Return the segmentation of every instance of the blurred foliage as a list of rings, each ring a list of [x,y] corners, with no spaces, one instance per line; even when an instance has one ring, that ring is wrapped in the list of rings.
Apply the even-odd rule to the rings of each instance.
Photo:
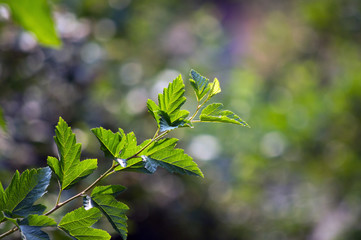
[[[52,19],[50,7],[47,0],[32,0],[34,1],[20,0],[15,1],[9,0],[1,0],[0,3],[4,3],[8,6],[11,11],[11,14],[15,21],[19,23],[23,27],[33,33],[41,44],[56,47],[60,46],[60,40],[55,31],[53,19]]]
[[[177,136],[183,139],[180,143],[200,164],[205,174],[205,180],[169,174],[161,171],[152,177],[128,174],[110,177],[109,182],[119,182],[128,187],[124,200],[132,210],[129,222],[129,239],[271,239],[351,240],[361,238],[361,180],[361,150],[359,142],[361,138],[361,46],[361,1],[355,0],[231,1],[182,1],[146,0],[71,1],[56,1],[54,14],[63,46],[58,50],[39,47],[33,37],[12,24],[5,8],[0,8],[0,102],[7,124],[7,132],[0,133],[0,180],[6,184],[14,169],[24,169],[30,166],[46,166],[46,155],[54,155],[53,128],[59,116],[63,116],[76,132],[78,141],[83,143],[84,157],[102,158],[95,139],[87,129],[100,126],[115,130],[120,127],[127,131],[133,130],[141,141],[153,134],[156,127],[146,109],[146,98],[156,99],[156,94],[180,73],[185,77],[192,66],[211,78],[218,77],[223,91],[215,98],[221,98],[226,108],[232,109],[251,125],[251,129],[217,125],[196,126],[192,131],[184,129],[177,131]]]

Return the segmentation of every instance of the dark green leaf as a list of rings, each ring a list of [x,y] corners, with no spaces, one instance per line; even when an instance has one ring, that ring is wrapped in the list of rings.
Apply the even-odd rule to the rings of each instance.
[[[217,122],[230,123],[237,124],[243,126],[249,127],[249,125],[238,116],[232,112],[228,110],[223,110],[223,104],[219,103],[213,103],[204,108],[200,116],[200,120],[204,122]]]
[[[191,86],[192,86],[197,97],[198,102],[199,101],[208,93],[210,89],[209,84],[209,80],[205,77],[199,74],[199,73],[192,69],[190,73],[190,78],[191,76],[190,82]]]
[[[114,193],[112,191],[117,189],[107,187],[109,190],[101,192],[99,188],[94,192],[92,192],[91,197],[96,207],[100,209],[106,217],[116,231],[118,231],[124,240],[127,238],[127,217],[125,213],[130,209],[125,204],[118,201],[113,197]],[[103,194],[107,192],[112,192],[109,194]]]
[[[46,208],[42,205],[33,205],[35,202],[37,200],[45,194],[50,181],[51,176],[51,172],[50,168],[46,167],[46,168],[26,170],[20,175],[18,171],[14,175],[10,184],[2,194],[2,199],[1,207],[0,211],[7,210],[11,213],[12,216],[20,216],[25,217],[30,214],[42,214]]]
[[[49,217],[42,215],[29,215],[28,217],[18,222],[22,238],[22,239],[27,240],[48,240],[50,239],[47,233],[44,232],[40,229],[43,227],[52,226],[56,226],[56,222],[52,219]]]
[[[85,177],[92,173],[97,167],[97,159],[88,159],[80,162],[81,144],[76,142],[75,134],[71,130],[67,123],[61,118],[59,118],[59,121],[55,131],[56,135],[54,139],[57,145],[60,159],[60,161],[53,157],[48,157],[48,164],[57,176],[60,182],[63,189],[67,189],[80,180]]]
[[[101,149],[104,153],[106,157],[117,158],[119,157],[119,154],[125,144],[125,138],[124,140],[125,135],[123,131],[124,130],[118,129],[121,131],[114,133],[110,130],[105,130],[104,128],[101,127],[97,128],[90,129],[97,138],[101,145]]]
[[[41,230],[41,227],[32,226],[26,225],[20,225],[19,228],[20,228],[21,238],[24,240],[50,240],[48,234]]]
[[[24,28],[29,31],[33,32],[37,38],[39,42],[45,45],[57,47],[60,46],[61,42],[55,30],[55,26],[50,9],[49,5],[47,0],[31,0],[33,1],[25,0],[1,0],[9,5],[14,19],[17,22]]]
[[[2,211],[3,217],[7,220],[11,222],[17,226],[18,227],[19,227],[17,219],[16,218],[18,217],[13,217],[12,213],[10,211],[6,210],[4,211]]]
[[[105,231],[98,229],[91,228],[92,225],[98,221],[101,216],[101,212],[96,208],[92,208],[88,210],[86,210],[82,207],[66,214],[62,219],[59,224],[59,228],[63,230],[76,239],[83,240],[107,240],[112,237]]]

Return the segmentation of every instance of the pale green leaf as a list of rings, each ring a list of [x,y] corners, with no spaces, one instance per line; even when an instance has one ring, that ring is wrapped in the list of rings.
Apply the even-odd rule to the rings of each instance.
[[[55,130],[56,134],[54,139],[58,148],[59,156],[58,162],[55,158],[51,157],[48,158],[48,164],[57,176],[61,184],[62,189],[67,189],[80,180],[85,177],[92,173],[97,167],[97,159],[88,159],[80,162],[81,144],[76,142],[75,134],[71,130],[67,123],[60,117],[57,125]]]
[[[215,122],[230,123],[237,124],[243,126],[249,127],[249,125],[238,116],[231,111],[227,110],[223,110],[223,104],[219,103],[214,103],[209,105],[203,109],[200,116],[200,120],[203,122]]]
[[[16,171],[9,185],[2,194],[2,200],[0,212],[6,210],[13,216],[18,216],[25,217],[31,214],[41,214],[45,211],[45,206],[41,205],[34,205],[35,201],[44,195],[49,184],[51,176],[51,169],[47,167],[45,168],[26,170],[20,175],[18,171]]]
[[[107,218],[108,220],[116,231],[120,233],[120,234],[124,240],[127,238],[127,217],[125,213],[129,210],[128,206],[116,200],[113,195],[115,193],[109,194],[104,194],[99,192],[98,190],[92,192],[91,197],[96,207],[100,209]],[[110,190],[110,188],[107,189]]]
[[[114,134],[111,130],[107,130],[101,127],[97,128],[90,129],[97,138],[101,145],[101,149],[104,153],[106,157],[117,158],[119,157],[119,153],[123,148],[125,144],[125,140],[124,138],[125,136],[123,130],[120,129],[120,131],[115,133]]]
[[[190,83],[193,88],[196,95],[198,101],[201,101],[204,96],[208,93],[210,89],[209,84],[209,80],[205,77],[199,74],[199,73],[192,69],[190,72]]]
[[[38,40],[41,44],[49,46],[58,47],[62,44],[55,29],[55,25],[53,19],[49,4],[47,0],[2,0],[0,2],[4,2],[9,5],[13,19],[21,25],[25,29],[34,33]]]
[[[105,231],[98,229],[91,228],[91,226],[99,220],[101,216],[101,212],[96,208],[92,208],[88,210],[86,210],[82,207],[66,214],[61,220],[59,224],[59,228],[63,230],[76,239],[81,240],[107,240],[112,237]]]
[[[212,97],[217,94],[221,92],[221,90],[219,82],[217,78],[215,78],[213,82],[211,84],[210,90],[209,97]]]

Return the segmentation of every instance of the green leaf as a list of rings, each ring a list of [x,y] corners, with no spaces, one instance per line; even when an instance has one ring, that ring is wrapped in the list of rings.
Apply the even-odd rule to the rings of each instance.
[[[165,112],[160,110],[161,111],[158,111],[159,120],[159,124],[160,130],[161,132],[174,129],[180,127],[189,126],[190,122],[185,119],[189,114],[189,112],[184,110],[185,111],[179,111],[175,118],[174,116],[173,118],[176,119],[172,121],[171,116],[170,116],[166,113]]]
[[[182,174],[193,175],[204,177],[204,175],[190,156],[184,153],[183,149],[175,149],[176,144],[179,139],[171,138],[166,138],[155,142],[150,145],[149,148],[141,153],[144,162],[144,166],[149,172],[154,173],[159,165],[162,167],[173,173],[173,172]]]
[[[116,160],[120,165],[114,169],[116,170],[114,171],[119,171],[123,170],[127,171],[144,172],[144,169],[141,163],[142,161],[141,157],[140,156],[136,157],[135,156],[140,150],[148,144],[151,140],[149,139],[145,141],[141,144],[137,146],[137,140],[134,133],[132,132],[131,132],[126,135],[125,141],[126,141],[124,148],[120,154],[120,158],[116,159]],[[127,159],[130,158],[132,159]]]
[[[20,24],[25,29],[34,33],[40,43],[49,46],[57,47],[61,45],[61,42],[56,32],[54,25],[55,25],[52,16],[49,5],[47,0],[31,0],[33,1],[25,0],[2,0],[1,2],[8,4],[13,16],[14,20]]]
[[[181,107],[184,103],[185,103],[186,99],[184,96],[185,88],[181,75],[180,75],[175,79],[174,78],[173,82],[169,83],[168,87],[163,89],[163,94],[158,94],[159,109],[165,112],[169,115],[175,114]]]
[[[105,190],[100,188],[95,188],[91,194],[91,198],[95,204],[95,206],[101,210],[116,231],[120,233],[120,234],[124,240],[127,238],[127,217],[125,213],[129,210],[128,206],[118,201],[114,198],[114,194],[119,190],[119,186],[113,186],[115,187],[108,186],[106,191],[102,191]],[[106,194],[108,192],[111,194]]]
[[[238,116],[231,111],[227,110],[223,110],[223,104],[219,103],[214,103],[209,105],[203,109],[200,116],[200,120],[203,122],[215,122],[230,123],[237,124],[243,126],[249,127],[249,125]]]
[[[22,239],[27,240],[50,240],[50,239],[47,233],[44,232],[40,229],[43,227],[52,226],[56,226],[56,222],[52,219],[49,217],[42,215],[29,215],[28,217],[18,222],[22,238]]]
[[[109,185],[105,186],[98,186],[93,189],[92,194],[93,195],[101,194],[104,195],[106,195],[104,194],[116,196],[118,195],[126,190],[126,187],[119,185]]]
[[[219,82],[217,78],[215,78],[213,82],[211,84],[210,90],[209,97],[212,97],[217,94],[221,92],[221,90]]]
[[[59,228],[63,230],[76,239],[81,240],[107,240],[112,237],[105,231],[98,229],[91,228],[91,226],[99,220],[101,216],[101,212],[96,208],[92,208],[88,210],[86,210],[82,207],[66,214],[61,220],[59,224]]]
[[[41,227],[52,226],[56,226],[57,224],[54,219],[51,218],[47,216],[41,215],[31,214],[33,215],[30,215],[19,222],[19,225],[25,225]]]
[[[138,145],[137,144],[137,140],[135,136],[134,132],[131,132],[126,135],[126,142],[124,148],[120,154],[120,158],[125,159],[129,158],[136,154],[139,151],[146,145],[149,143],[150,139],[143,142],[142,144]]]
[[[2,194],[2,198],[1,202],[0,211],[6,210],[10,212],[12,216],[16,216],[25,217],[31,214],[41,214],[45,211],[45,206],[41,205],[33,205],[35,202],[37,200],[45,194],[50,181],[51,175],[51,169],[47,167],[45,168],[26,170],[20,175],[18,171],[16,171],[9,185],[6,189]]]
[[[0,108],[0,129],[1,127],[4,131],[5,130],[7,129],[6,124],[5,118],[4,115],[2,108]]]
[[[107,130],[101,127],[97,128],[90,129],[97,138],[101,145],[101,149],[104,153],[106,157],[117,158],[119,157],[119,153],[123,148],[125,144],[125,138],[124,140],[125,135],[123,131],[124,130],[119,129],[119,132],[114,133],[110,130]]]
[[[201,101],[204,96],[208,93],[210,89],[209,84],[209,79],[199,74],[199,73],[192,69],[190,73],[190,83],[193,88],[195,93],[197,97],[198,102]]]
[[[119,166],[115,168],[115,171],[127,171],[134,172],[147,173],[151,173],[146,169],[144,168],[144,164],[141,156],[138,156],[140,157],[130,159],[126,161],[126,164],[122,165]]]
[[[87,176],[93,172],[97,167],[97,159],[89,159],[81,161],[80,162],[81,144],[76,142],[75,134],[71,130],[71,129],[64,120],[60,116],[58,124],[55,131],[56,135],[54,139],[58,148],[59,155],[60,161],[53,157],[48,157],[48,162],[47,160],[49,166],[57,176],[61,184],[62,189],[68,189],[74,184],[83,178]]]
[[[6,195],[3,187],[1,181],[0,184],[0,210],[5,209],[6,197]],[[3,219],[0,215],[0,222]]]
[[[183,126],[190,126],[189,122],[186,122],[185,118],[189,115],[189,112],[185,110],[180,110],[181,106],[185,103],[186,99],[184,96],[185,88],[181,75],[179,76],[170,83],[169,83],[168,87],[163,89],[163,93],[158,95],[159,106],[152,100],[148,99],[147,104],[148,110],[152,115],[157,122],[159,128],[161,132],[174,129]]]
[[[156,113],[160,110],[158,106],[153,100],[149,99],[147,101],[147,106],[148,110],[156,121],[157,121],[157,122],[159,126],[159,115]]]

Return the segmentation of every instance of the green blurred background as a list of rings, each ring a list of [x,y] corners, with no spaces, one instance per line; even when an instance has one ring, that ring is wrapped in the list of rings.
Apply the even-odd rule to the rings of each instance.
[[[99,126],[115,130],[120,127],[127,132],[134,131],[139,141],[153,136],[156,126],[146,107],[147,98],[155,99],[158,93],[180,73],[187,82],[191,67],[212,80],[215,76],[221,81],[222,93],[215,98],[250,124],[250,129],[224,124],[201,124],[192,129],[179,129],[172,135],[181,139],[179,145],[198,162],[205,175],[204,179],[187,176],[173,175],[161,170],[153,175],[125,173],[110,177],[107,182],[125,185],[129,190],[118,198],[129,205],[129,239],[220,240],[358,240],[361,236],[361,0],[330,0],[258,1],[215,0],[211,1],[139,0],[86,0],[80,1],[62,0],[53,2],[54,15],[63,44],[58,50],[39,46],[30,34],[11,21],[5,8],[0,7],[0,102],[7,124],[7,131],[0,131],[0,180],[6,186],[15,169],[45,166],[47,156],[57,154],[52,138],[57,121],[60,115],[71,125],[83,147],[82,159],[95,156],[103,163],[97,172],[76,187],[81,189],[111,164],[101,154],[97,141],[88,129]],[[56,199],[57,187],[54,180],[50,187],[47,204],[51,206]],[[190,85],[186,83],[189,110],[193,111],[195,98],[191,92]],[[114,235],[114,239],[120,239],[105,220],[99,224]],[[56,230],[53,234],[54,239],[66,239]],[[64,193],[64,199],[75,193],[75,189]],[[80,201],[72,203],[68,210],[79,206]],[[59,211],[55,216],[59,219],[63,212]],[[18,239],[19,235],[14,234],[10,239]],[[1,233],[6,226],[0,226]]]

